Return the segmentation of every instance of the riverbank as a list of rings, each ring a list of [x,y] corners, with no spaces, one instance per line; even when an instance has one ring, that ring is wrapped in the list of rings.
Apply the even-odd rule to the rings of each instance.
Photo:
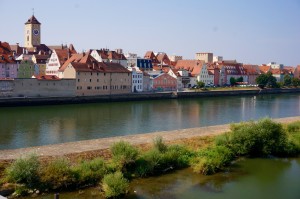
[[[122,140],[136,146],[141,145],[150,145],[155,137],[162,137],[166,143],[171,142],[169,143],[175,142],[181,140],[185,140],[188,142],[189,139],[206,136],[220,134],[229,131],[230,127],[230,124],[226,124],[224,125],[220,125],[203,127],[195,128],[184,129],[169,131],[165,131],[142,134],[131,135],[97,139],[80,141],[49,145],[33,147],[8,150],[0,150],[0,162],[10,162],[30,153],[34,153],[38,156],[42,158],[49,158],[65,156],[70,157],[87,157],[100,156],[108,156],[107,152],[111,146],[113,144]],[[274,121],[286,124],[300,120],[300,116],[295,117],[291,117],[274,119]]]
[[[234,88],[230,88],[227,90],[203,90],[205,91],[195,90],[183,92],[171,92],[149,93],[133,93],[113,95],[89,96],[65,97],[29,97],[20,97],[4,98],[0,98],[0,107],[13,106],[24,106],[47,105],[72,104],[90,103],[105,102],[128,101],[150,100],[167,99],[175,99],[199,97],[209,97],[228,96],[251,95],[277,94],[286,93],[300,93],[300,88],[290,88],[268,89],[264,89],[262,90],[257,88],[241,90],[240,89],[236,90]]]

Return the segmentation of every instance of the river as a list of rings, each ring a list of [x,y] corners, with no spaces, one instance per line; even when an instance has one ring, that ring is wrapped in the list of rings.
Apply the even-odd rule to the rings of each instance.
[[[195,199],[199,198],[208,199],[262,199],[300,199],[300,158],[294,158],[292,159],[244,159],[238,161],[229,167],[227,171],[208,176],[193,173],[190,168],[177,171],[161,176],[132,180],[130,187],[130,193],[124,198],[131,199],[163,199],[167,198],[178,199]],[[102,198],[99,187],[95,187],[73,192],[68,192],[60,193],[60,198],[67,199],[91,199]],[[52,199],[54,194],[48,194],[37,198],[46,199]]]
[[[164,100],[140,101],[99,103],[68,105],[36,106],[26,107],[0,107],[0,149],[11,149],[83,140],[124,135],[189,128],[207,126],[258,119],[264,117],[278,118],[296,116],[300,116],[300,93],[292,94],[245,96],[223,97],[216,97]]]

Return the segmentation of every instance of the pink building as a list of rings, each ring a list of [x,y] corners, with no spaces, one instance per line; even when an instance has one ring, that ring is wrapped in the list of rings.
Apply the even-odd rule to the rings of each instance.
[[[151,75],[150,73],[150,81],[151,89],[157,91],[170,91],[177,90],[177,79],[166,73],[160,73],[162,74]]]

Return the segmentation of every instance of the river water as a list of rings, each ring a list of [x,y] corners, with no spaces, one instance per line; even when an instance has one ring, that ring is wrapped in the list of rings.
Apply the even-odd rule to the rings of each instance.
[[[161,176],[142,179],[132,180],[130,187],[130,191],[126,198],[131,199],[196,199],[200,198],[207,199],[300,199],[300,158],[293,159],[248,159],[240,160],[227,169],[229,170],[214,175],[208,176],[193,173],[191,169],[185,169]],[[99,187],[95,187],[84,190],[66,193],[60,193],[60,198],[67,199],[91,199],[102,198]],[[53,199],[53,194],[43,195],[38,197],[42,199]]]
[[[268,95],[246,96],[222,97],[194,98],[187,99],[120,102],[47,106],[17,107],[0,107],[0,149],[10,149],[51,144],[99,138],[142,133],[208,126],[243,121],[265,117],[278,118],[296,116],[300,116],[300,94],[283,94],[279,95]]]

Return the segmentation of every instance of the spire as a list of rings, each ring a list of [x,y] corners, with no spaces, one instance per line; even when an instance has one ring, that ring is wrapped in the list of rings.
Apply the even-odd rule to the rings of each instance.
[[[29,18],[25,24],[42,24],[34,17],[36,16],[32,15],[31,18]],[[34,11],[33,10],[33,12],[34,12]]]

